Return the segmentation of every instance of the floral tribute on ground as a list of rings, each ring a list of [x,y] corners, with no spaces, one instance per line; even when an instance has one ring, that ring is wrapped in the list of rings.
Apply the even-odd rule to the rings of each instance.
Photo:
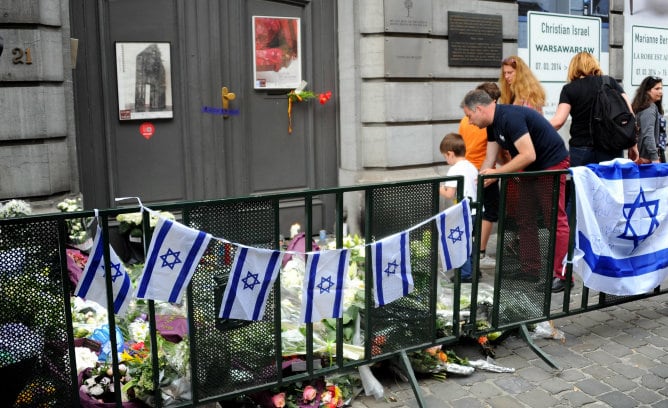
[[[107,309],[93,301],[72,297],[73,324],[76,348],[77,368],[80,380],[80,398],[84,407],[97,407],[99,403],[114,403],[116,398],[113,379],[114,372],[111,361],[111,345]],[[125,407],[155,406],[154,396],[153,371],[148,313],[148,303],[142,300],[133,299],[124,317],[116,319],[116,339],[119,364],[116,369],[120,376],[121,398]],[[191,377],[189,359],[190,355],[186,314],[182,307],[165,302],[156,302],[156,333],[160,379],[160,393],[163,407],[191,399],[190,381]],[[136,283],[142,265],[135,265],[127,267],[131,277]]]
[[[116,341],[119,365],[113,368],[107,309],[89,300],[72,297],[75,335],[81,341],[76,350],[82,400],[97,403],[112,403],[120,391],[123,402],[156,405],[153,378],[152,349],[157,348],[161,404],[167,406],[191,399],[189,349],[186,315],[180,304],[187,282],[181,281],[179,288],[170,279],[168,287],[158,288],[161,295],[155,298],[157,342],[151,345],[147,300],[132,297],[124,316],[117,315]],[[281,313],[281,347],[286,367],[305,362],[307,340],[304,313],[305,294],[323,294],[334,285],[334,276],[318,275],[313,261],[326,252],[342,254],[333,265],[343,271],[341,295],[340,314],[324,314],[313,320],[313,355],[323,367],[333,365],[337,350],[337,325],[339,317],[343,326],[343,359],[360,360],[366,358],[363,343],[364,334],[360,329],[360,312],[365,306],[365,261],[366,243],[359,236],[348,236],[343,238],[343,248],[338,248],[332,243],[316,252],[263,250],[269,253],[278,252],[280,256],[268,257],[266,262],[277,264],[281,285],[280,297]],[[368,377],[360,376],[365,371],[360,368],[359,373],[323,377],[252,395],[254,403],[264,407],[338,407],[346,404],[363,389],[370,395]],[[471,237],[462,233],[471,230],[467,200],[424,222],[435,220],[439,223],[439,251],[449,264],[456,266],[467,257],[460,253],[471,249]],[[200,252],[202,245],[196,245],[198,239],[215,239],[224,242],[226,247],[247,248],[216,237],[201,238],[202,232],[189,229],[185,246],[177,248],[166,244],[167,239],[157,243],[152,240],[145,260],[163,268],[180,268],[182,278],[187,280],[198,260],[182,266],[185,257],[180,254]],[[472,369],[454,355],[438,347],[410,354],[416,372],[443,378],[446,372],[468,373]],[[420,240],[412,241],[406,232],[374,243],[398,248],[409,263],[411,254],[416,258],[430,256],[431,233],[427,230]],[[452,330],[452,284],[439,287],[437,307],[439,326],[445,336]],[[90,260],[82,251],[67,251],[73,266],[73,274],[80,277]],[[140,264],[125,266],[134,290],[141,286],[148,266]],[[239,291],[268,279],[257,270],[243,268],[239,280],[245,280]],[[381,355],[393,330],[389,326],[387,332],[372,339],[372,355]],[[170,232],[179,222],[157,218],[154,237],[162,235],[159,231],[168,226]],[[120,376],[121,390],[114,389],[113,376],[116,372]],[[382,396],[382,386],[378,385],[373,395]],[[471,297],[463,291],[462,305],[466,308],[464,297]],[[484,300],[493,298],[483,293],[479,298]],[[291,255],[287,261],[282,262],[282,255]],[[361,386],[361,378],[366,378],[367,385]],[[406,280],[399,279],[397,284],[402,285]],[[458,224],[469,222],[468,228]],[[439,282],[449,281],[439,276]],[[459,241],[466,249],[457,247]],[[342,258],[347,265],[341,267]],[[237,256],[243,251],[236,249]]]

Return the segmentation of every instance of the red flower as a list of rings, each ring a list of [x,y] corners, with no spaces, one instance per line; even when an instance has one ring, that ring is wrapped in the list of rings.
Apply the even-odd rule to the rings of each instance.
[[[320,104],[324,104],[330,99],[332,94],[331,91],[327,91],[327,92],[319,94],[319,100]]]
[[[379,336],[375,336],[372,342],[372,354],[373,356],[382,354],[382,350],[381,346],[385,345],[386,341],[386,336],[384,335],[377,335]]]
[[[321,397],[322,406],[326,408],[337,408],[343,406],[343,402],[341,390],[335,385],[327,386]]]
[[[69,249],[66,249],[66,254],[74,261],[77,266],[81,268],[85,268],[85,264],[87,263],[88,257],[80,252],[81,251],[71,249],[67,248]]]

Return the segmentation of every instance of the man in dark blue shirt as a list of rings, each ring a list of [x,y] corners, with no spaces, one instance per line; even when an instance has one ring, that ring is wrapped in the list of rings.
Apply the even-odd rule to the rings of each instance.
[[[567,169],[569,165],[569,156],[563,140],[547,119],[531,108],[513,105],[497,105],[485,91],[473,90],[466,95],[461,105],[470,122],[480,128],[487,128],[487,148],[486,157],[481,167],[480,174],[486,175],[511,172]],[[529,277],[540,278],[540,262],[541,258],[537,224],[530,225],[533,220],[523,222],[522,214],[530,213],[535,204],[541,205],[538,211],[542,211],[544,223],[549,226],[551,219],[549,212],[552,207],[550,194],[539,187],[541,180],[527,178],[520,182],[511,184],[507,196],[507,210],[510,216],[518,221],[520,246],[519,250],[523,272]],[[565,188],[565,174],[560,179],[560,193],[557,214],[556,237],[554,258],[552,292],[563,291],[565,284],[562,263],[567,252],[569,235],[569,228],[564,206]],[[494,168],[500,148],[507,149],[512,158],[498,168]],[[486,179],[485,184],[491,183],[492,179]]]

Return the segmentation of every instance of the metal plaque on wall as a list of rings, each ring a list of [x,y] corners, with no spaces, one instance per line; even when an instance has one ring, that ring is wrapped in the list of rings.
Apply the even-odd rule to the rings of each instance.
[[[493,15],[456,12],[448,11],[448,66],[491,67],[499,67],[502,59],[502,47],[503,43],[502,26],[502,19],[501,15]]]
[[[384,72],[386,77],[428,77],[432,75],[433,57],[432,43],[429,39],[423,38],[410,38],[388,37],[385,40],[385,50],[384,54],[385,60]]]
[[[432,31],[432,2],[423,0],[384,0],[384,12],[385,32],[429,33]]]

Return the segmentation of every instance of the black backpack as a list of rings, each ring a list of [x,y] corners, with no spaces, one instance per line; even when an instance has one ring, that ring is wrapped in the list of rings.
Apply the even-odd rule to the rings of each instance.
[[[600,77],[600,86],[594,100],[590,121],[590,131],[593,137],[594,147],[599,150],[611,152],[630,148],[636,145],[639,131],[635,117],[631,111],[622,95],[613,84],[613,79],[607,75]]]

